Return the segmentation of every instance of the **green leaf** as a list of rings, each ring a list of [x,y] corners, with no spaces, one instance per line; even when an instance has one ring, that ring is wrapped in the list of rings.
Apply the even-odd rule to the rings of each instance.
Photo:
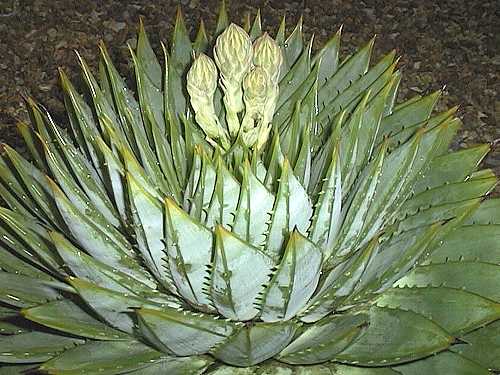
[[[207,211],[206,226],[212,229],[217,224],[229,227],[233,225],[234,218],[240,195],[240,185],[231,172],[230,172],[222,159],[217,159],[216,183],[213,196]]]
[[[25,276],[36,279],[40,279],[49,281],[54,280],[53,277],[39,268],[35,267],[38,264],[27,261],[26,257],[19,257],[17,253],[9,250],[0,244],[0,254],[2,254],[0,258],[0,269],[1,269],[9,273],[17,274]],[[0,233],[2,233],[1,229]]]
[[[4,336],[0,336],[0,362],[9,363],[34,363],[47,361],[59,353],[76,345],[83,344],[83,340],[59,335],[40,332],[30,332],[17,335]]]
[[[389,143],[391,148],[394,148],[405,142],[412,137],[419,128],[424,127],[427,129],[432,129],[444,123],[454,119],[454,115],[456,114],[458,107],[454,107],[446,111],[430,117],[430,118],[421,122],[402,129],[401,131],[388,135]]]
[[[205,356],[203,357],[199,356],[197,357],[192,356],[184,358],[174,357],[163,357],[143,368],[127,373],[133,375],[156,375],[160,374],[177,375],[187,375],[185,374],[199,375],[204,374],[206,369],[213,361],[212,357]]]
[[[20,190],[16,191],[23,201],[29,202],[32,209],[41,222],[46,222],[55,227],[59,227],[61,221],[60,216],[56,214],[54,207],[54,203],[49,190],[47,189],[45,175],[13,149],[5,145],[3,147],[6,155],[12,163],[12,172],[15,172],[20,177],[18,182]],[[21,187],[21,182],[24,187]]]
[[[413,188],[416,193],[449,183],[460,182],[465,180],[466,176],[471,174],[476,169],[478,165],[491,149],[487,144],[478,146],[446,154],[436,157],[431,163],[424,176],[416,181]]]
[[[2,365],[1,369],[3,375],[24,375],[35,370],[36,370],[36,366],[32,365],[10,365],[12,366],[6,365]]]
[[[293,231],[289,239],[283,256],[279,265],[269,284],[263,294],[260,318],[266,322],[272,322],[292,319],[308,301],[314,292],[318,283],[321,272],[322,255],[321,250],[297,231]]]
[[[275,40],[282,50],[282,52],[284,48],[286,25],[286,17],[284,13],[281,19],[280,24],[276,33]],[[282,72],[283,74],[283,70],[285,70],[285,66],[282,67]],[[280,78],[282,77],[282,73],[281,75],[280,73]]]
[[[453,338],[439,326],[420,315],[413,312],[386,308],[372,307],[369,311],[369,324],[360,337],[344,350],[334,356],[334,360],[357,365],[372,366],[387,366],[419,359],[446,349],[451,345]],[[373,350],[375,346],[377,350]]]
[[[390,115],[383,118],[380,129],[379,138],[381,140],[387,135],[397,133],[404,129],[422,122],[428,119],[437,101],[441,94],[441,91],[437,91],[417,100],[399,109],[397,109]]]
[[[255,305],[257,297],[263,290],[263,284],[268,282],[271,268],[273,264],[272,259],[258,249],[243,241],[221,226],[217,226],[215,230],[215,250],[212,273],[210,293],[215,306],[222,315],[230,319],[243,321],[252,319],[259,312]],[[252,265],[249,269],[242,265]]]
[[[201,19],[199,25],[197,33],[195,39],[193,43],[193,50],[198,54],[207,52],[209,48],[209,42],[205,27],[205,25],[203,19]]]
[[[78,210],[91,213],[97,218],[94,222],[104,231],[111,226],[116,227],[120,225],[119,219],[115,216],[115,212],[114,208],[108,209],[103,201],[106,200],[112,208],[112,206],[106,194],[94,191],[95,195],[89,195],[85,190],[81,189],[82,183],[78,183],[78,179],[73,176],[83,171],[72,172],[66,168],[64,160],[61,156],[55,149],[44,144],[44,147],[47,163],[52,173],[53,178],[57,181],[62,190],[65,192],[71,202]],[[84,178],[91,180],[94,178],[90,173],[86,173]],[[71,158],[78,159],[76,155],[72,155]],[[82,160],[78,164],[83,165]],[[99,194],[101,198],[96,198]],[[103,196],[105,200],[100,200]],[[109,229],[110,233],[113,230]]]
[[[172,154],[172,147],[168,140],[166,135],[160,131],[159,127],[154,126],[152,129],[153,137],[153,142],[155,146],[159,165],[165,177],[166,187],[170,193],[166,195],[172,195],[179,203],[182,199],[182,190]]]
[[[391,91],[396,83],[396,79],[393,77],[379,92],[375,93],[370,89],[370,93],[374,94],[374,98],[371,98],[362,117],[362,123],[359,127],[363,130],[358,132],[357,151],[355,169],[353,175],[357,175],[368,162],[374,153],[375,148],[380,125],[387,103],[390,98]]]
[[[340,159],[341,163],[341,172],[342,186],[346,192],[351,190],[351,186],[356,178],[359,171],[356,167],[361,162],[357,160],[358,152],[358,144],[360,139],[360,135],[365,131],[361,127],[363,124],[363,119],[366,109],[369,93],[368,91],[364,95],[360,103],[356,107],[345,126],[340,131],[340,142],[339,140],[340,153],[344,156]],[[336,129],[332,132],[336,134]]]
[[[281,323],[256,323],[251,326],[244,326],[223,342],[210,351],[213,356],[222,361],[229,364],[239,366],[251,366],[271,358],[282,350],[292,339],[296,330],[296,325],[291,322],[285,322]]]
[[[281,130],[283,129],[299,101],[316,101],[317,81],[319,66],[315,66],[311,71],[310,66],[310,53],[312,46],[312,38],[311,41],[304,53],[304,54],[308,53],[306,57],[302,57],[296,62],[298,64],[303,62],[303,67],[298,66],[297,69],[303,69],[303,72],[295,72],[295,65],[292,69],[289,74],[297,74],[297,76],[288,77],[288,75],[283,78],[282,85],[287,85],[283,87],[280,86],[280,94],[273,119],[273,124]],[[288,95],[287,99],[280,100],[286,95]],[[308,93],[311,100],[307,100]],[[285,92],[286,93],[281,93],[282,88]],[[311,110],[316,111],[314,106]]]
[[[196,186],[195,192],[189,191],[185,192],[190,194],[190,196],[185,195],[185,200],[189,200],[190,207],[189,210],[190,215],[201,222],[205,222],[207,216],[206,214],[215,189],[217,176],[216,169],[210,159],[200,148],[196,148],[194,154],[195,162],[201,163],[201,172],[196,171],[191,177],[193,179],[189,182],[191,186]]]
[[[85,374],[92,375],[105,373],[108,374],[116,374],[139,369],[146,367],[153,361],[160,359],[162,354],[137,341],[94,342],[90,341],[77,347],[66,351],[55,358],[41,365],[40,369],[52,373],[67,375]]]
[[[444,263],[449,260],[454,261],[458,261],[462,260],[469,261],[478,261],[500,265],[500,225],[495,224],[489,225],[482,225],[476,224],[459,227],[445,237],[432,251],[430,262],[435,263]]]
[[[100,163],[97,151],[94,146],[95,138],[99,133],[93,117],[93,114],[91,109],[82,97],[77,92],[63,71],[59,70],[61,80],[61,84],[64,91],[64,100],[66,109],[68,113],[71,127],[75,139],[76,139],[80,149],[86,154],[88,160],[92,163],[98,174],[100,174]]]
[[[303,50],[303,35],[302,31],[303,27],[303,19],[304,18],[300,17],[293,31],[283,43],[284,61],[284,66],[286,71],[295,64],[299,56]],[[282,79],[286,79],[286,77]]]
[[[14,174],[14,170],[9,166],[6,153],[0,155],[0,192],[2,199],[3,205],[8,206],[12,210],[28,218],[37,218],[42,222],[49,222],[48,218],[44,218],[43,213],[40,213],[35,201],[28,197],[24,188]],[[24,200],[23,197],[27,197]]]
[[[196,306],[206,309],[212,310],[212,304],[210,299],[207,295],[205,284],[209,275],[208,268],[211,262],[212,257],[213,237],[212,232],[198,222],[192,219],[185,211],[180,208],[170,199],[166,199],[165,203],[166,215],[165,227],[166,243],[166,252],[168,256],[170,271],[174,282],[180,295]]]
[[[132,246],[122,234],[117,231],[114,232],[110,230],[105,232],[96,225],[94,220],[99,219],[91,213],[83,213],[74,206],[54,182],[48,180],[58,207],[68,226],[72,235],[77,241],[90,255],[108,266],[116,268],[143,283],[154,288],[156,284],[152,281],[150,276],[143,270],[139,264],[133,257],[133,253]]]
[[[260,9],[257,9],[257,12],[254,21],[250,30],[249,35],[252,41],[253,41],[262,35],[261,15]]]
[[[431,264],[416,267],[411,273],[397,281],[395,285],[401,287],[405,286],[409,287],[418,286],[443,286],[465,290],[479,295],[500,303],[500,290],[497,285],[500,281],[500,266],[489,263],[461,261],[455,262],[450,261],[442,264]]]
[[[283,245],[284,245],[287,233],[295,229],[302,233],[306,233],[309,226],[313,211],[312,205],[309,197],[305,189],[297,180],[290,168],[289,162],[285,159],[281,166],[281,173],[278,191],[275,202],[265,249],[266,253],[272,257],[277,257],[281,254]]]
[[[105,127],[102,121],[106,120],[111,126],[116,133],[122,134],[123,130],[114,110],[99,86],[96,80],[92,74],[91,69],[81,55],[77,51],[77,56],[79,60],[82,71],[83,77],[87,85],[90,94],[101,131],[103,131]],[[102,178],[102,160],[100,159],[100,155],[97,154],[98,160],[96,160],[95,168],[98,169],[99,174]],[[97,132],[94,136],[99,136]],[[95,141],[91,138],[92,142]]]
[[[280,107],[286,103],[297,89],[301,86],[308,76],[311,70],[311,53],[312,43],[309,43],[306,49],[302,50],[302,37],[300,37],[300,48],[299,52],[300,56],[294,64],[288,65],[290,68],[280,81],[279,86],[279,97],[276,106],[277,110],[274,112],[278,112]],[[293,49],[296,44],[298,39],[294,39],[294,44],[288,44],[288,48]],[[287,64],[287,48],[285,48],[284,64]],[[296,28],[289,39],[296,33],[302,32]],[[287,45],[288,41],[284,43]],[[294,105],[295,101],[291,104]]]
[[[245,162],[243,166],[243,175],[239,200],[232,228],[232,232],[253,246],[262,248],[265,243],[268,219],[270,219],[274,201],[274,197],[258,179],[252,171],[250,165]]]
[[[35,131],[33,128],[24,122],[18,122],[16,125],[17,130],[21,135],[26,146],[30,154],[32,160],[40,170],[47,170],[44,160],[40,151],[40,143]]]
[[[396,236],[389,241],[381,245],[365,270],[357,286],[353,295],[348,298],[349,301],[358,301],[363,298],[371,299],[370,293],[379,293],[392,286],[392,284],[410,271],[413,267],[426,261],[430,255],[429,246],[450,228],[455,227],[455,221],[451,221],[444,225],[438,224],[431,225]]]
[[[470,375],[486,375],[491,374],[487,369],[474,362],[454,353],[448,352],[444,352],[412,363],[394,367],[394,370],[403,375],[439,374]]]
[[[320,67],[318,75],[318,84],[321,88],[331,76],[335,73],[338,68],[339,58],[340,42],[342,30],[342,25],[338,31],[334,34],[314,57],[311,64],[320,64]]]
[[[61,297],[60,290],[69,291],[72,289],[65,284],[55,281],[42,280],[0,271],[0,301],[6,304],[22,308],[34,306],[55,300]]]
[[[52,134],[55,136],[57,143],[61,152],[58,152],[52,143],[44,143],[44,147],[46,152],[52,152],[53,157],[59,157],[58,163],[61,170],[58,174],[66,175],[72,172],[70,179],[74,179],[82,188],[87,198],[92,204],[104,217],[110,223],[116,227],[120,226],[117,213],[109,198],[105,187],[95,170],[81,152],[75,148],[69,137],[64,133],[60,129],[54,122],[49,114],[46,113],[47,122]],[[67,168],[64,163],[68,166]]]
[[[365,224],[366,215],[369,213],[370,206],[374,203],[373,197],[375,196],[380,177],[383,170],[386,153],[386,147],[381,147],[376,158],[367,167],[367,173],[362,179],[353,197],[352,202],[348,205],[349,209],[344,219],[333,250],[331,252],[332,256],[341,257],[347,256],[356,250],[356,247],[359,243],[359,237],[361,230]]]
[[[291,364],[313,364],[325,362],[330,360],[337,354],[353,343],[367,327],[369,318],[367,314],[362,313],[356,314],[333,315],[323,319],[306,328],[280,353],[278,357],[280,361]]]
[[[226,365],[222,365],[207,374],[212,375],[400,375],[399,373],[388,368],[370,368],[344,365],[336,363],[326,363],[319,365],[308,365],[304,366],[294,365],[293,366],[274,361],[267,361],[263,364],[251,367],[235,367]]]
[[[229,26],[229,22],[228,17],[226,6],[226,2],[225,0],[221,0],[220,3],[220,7],[219,9],[217,22],[215,32],[214,38],[218,37],[220,33],[221,33]]]
[[[319,121],[323,121],[327,116],[332,118],[332,116],[352,104],[357,98],[361,98],[364,94],[365,90],[371,89],[373,95],[377,93],[376,87],[371,88],[371,86],[385,86],[391,78],[396,64],[394,61],[395,51],[392,51],[384,56],[376,65],[371,68],[362,76],[353,80],[346,88],[339,93],[333,93],[334,99],[326,98],[324,103],[324,107],[321,111],[318,116]],[[321,88],[318,96],[321,101]]]
[[[26,259],[37,266],[48,274],[64,274],[60,268],[61,264],[56,254],[46,241],[48,237],[46,229],[35,221],[0,206],[0,217],[2,224],[0,226],[1,242],[22,259]]]
[[[448,203],[436,206],[432,206],[424,210],[416,212],[414,215],[408,216],[401,221],[396,223],[397,227],[399,231],[405,231],[441,221],[447,221],[451,219],[472,213],[479,205],[481,198],[475,198],[459,202]]]
[[[373,38],[370,42],[360,49],[351,57],[338,68],[334,75],[330,77],[320,89],[318,95],[318,103],[319,111],[318,119],[324,123],[329,115],[328,110],[326,110],[327,104],[330,102],[341,93],[349,86],[351,81],[357,80],[361,76],[365,74],[368,70],[371,53],[373,46],[374,40]]]
[[[101,59],[105,66],[112,96],[110,103],[114,103],[116,113],[123,132],[123,136],[121,140],[132,148],[134,152],[138,152],[135,141],[134,130],[144,129],[144,127],[139,106],[133,94],[127,87],[125,82],[114,65],[106,49],[104,43],[100,43]],[[113,128],[113,124],[109,123],[109,127],[105,127],[104,132],[112,143],[116,141],[116,137],[112,136],[112,133],[121,134],[120,129]],[[101,126],[108,122],[104,117],[101,121]]]
[[[74,278],[70,278],[69,281],[84,301],[103,319],[112,326],[122,331],[129,333],[134,332],[135,324],[133,317],[131,315],[132,309],[136,309],[142,307],[157,308],[162,305],[177,308],[181,306],[173,299],[169,302],[168,296],[162,295],[165,298],[159,303],[155,302],[151,299],[146,300],[132,295],[103,288],[82,279]]]
[[[406,287],[404,288],[392,288],[387,290],[375,300],[376,306],[384,307],[397,308],[405,310],[410,310],[420,314],[433,321],[448,332],[455,335],[459,335],[473,330],[500,318],[500,304],[494,302],[478,295],[463,290],[444,287],[424,287],[410,288]]]
[[[415,213],[430,206],[439,206],[437,205],[452,203],[480,197],[486,194],[493,189],[497,182],[497,177],[491,177],[489,178],[475,179],[462,182],[443,185],[432,189],[427,190],[413,197],[405,202],[400,209],[398,215],[404,217]]]
[[[235,324],[224,320],[220,320],[213,316],[199,313],[194,313],[187,311],[168,309],[156,310],[144,308],[137,311],[141,330],[146,328],[152,331],[156,339],[169,350],[179,356],[188,356],[207,353],[212,348],[223,341],[232,334],[236,327]]]
[[[180,7],[178,7],[177,11],[175,24],[171,43],[169,67],[169,82],[172,86],[172,98],[174,105],[174,113],[178,115],[186,113],[187,106],[186,103],[186,99],[185,86],[183,81],[185,76],[186,71],[191,61],[192,46]]]
[[[163,131],[165,130],[164,117],[164,97],[161,90],[162,86],[161,75],[159,81],[153,81],[147,70],[147,62],[138,55],[136,55],[129,45],[135,72],[136,83],[140,106],[139,107],[144,123],[144,129],[139,125],[132,122],[131,126],[137,129],[132,129],[136,135],[137,142],[141,142],[137,139],[139,134],[146,135],[148,140],[152,142],[152,128],[157,127]],[[142,147],[148,148],[148,143]],[[161,72],[161,67],[159,71]]]
[[[129,196],[133,204],[134,211],[137,215],[136,230],[139,248],[143,258],[150,271],[156,276],[159,281],[165,279],[165,272],[164,268],[167,266],[167,262],[163,259],[165,246],[162,241],[164,237],[164,209],[161,201],[154,197],[144,190],[132,174],[127,173],[126,178],[128,184]]]
[[[162,80],[162,70],[155,53],[151,46],[145,30],[142,18],[140,18],[139,29],[137,41],[136,51],[138,59],[144,64],[145,71],[149,78],[154,84],[156,87],[160,88]]]
[[[493,370],[500,370],[500,320],[497,321],[480,329],[463,336],[463,340],[467,343],[454,346],[451,350],[466,358],[487,368]]]
[[[32,331],[25,326],[26,320],[16,314],[15,316],[0,319],[0,335],[16,335]]]
[[[466,222],[466,224],[483,224],[481,225],[490,224],[500,224],[500,199],[496,198],[489,198],[491,199],[484,200],[479,207]]]
[[[95,318],[75,303],[68,299],[65,300],[55,301],[27,309],[21,311],[22,315],[27,319],[51,328],[77,336],[85,337],[98,340],[124,340],[128,337],[121,332],[113,329]]]
[[[334,150],[329,167],[322,186],[317,203],[315,204],[311,227],[309,231],[311,240],[321,248],[326,258],[330,256],[330,250],[334,240],[340,228],[341,224],[342,193],[340,153],[338,145]]]
[[[356,253],[343,263],[338,265],[328,272],[326,277],[321,280],[320,285],[314,296],[309,302],[306,308],[300,315],[300,319],[304,322],[315,322],[334,311],[342,302],[352,294],[354,289],[358,286],[359,282],[373,258],[378,246],[378,238],[374,238],[366,247]]]
[[[155,294],[155,290],[131,277],[127,274],[111,267],[103,263],[88,255],[80,249],[76,247],[66,238],[62,234],[55,232],[49,232],[50,237],[55,246],[58,253],[63,260],[66,266],[78,277],[99,285],[105,288],[124,293],[131,293],[135,295],[151,296]]]

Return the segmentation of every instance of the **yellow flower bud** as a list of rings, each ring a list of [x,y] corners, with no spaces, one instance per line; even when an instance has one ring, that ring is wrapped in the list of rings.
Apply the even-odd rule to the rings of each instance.
[[[215,113],[213,100],[217,85],[217,69],[213,60],[204,54],[200,54],[194,61],[187,75],[187,88],[190,98],[190,102],[195,114],[195,120],[205,133],[209,142],[214,144],[216,140],[220,141],[225,150],[230,146],[228,136],[225,130],[221,125],[218,118]]]
[[[248,102],[255,102],[264,103],[267,95],[269,80],[268,76],[265,70],[260,67],[256,66],[252,70],[248,72],[243,81],[244,97],[245,104],[249,105]]]
[[[281,65],[283,61],[282,51],[276,41],[266,33],[265,33],[255,41],[253,47],[254,52],[253,55],[253,61],[254,65],[262,67],[267,73],[270,79],[274,84],[278,83]]]
[[[252,57],[252,45],[251,40],[247,33],[240,27],[232,23],[226,29],[217,39],[214,49],[215,60],[221,73],[226,80],[232,80],[240,82],[250,66]]]
[[[214,94],[217,86],[217,69],[212,59],[204,54],[200,54],[194,61],[187,75],[187,89],[190,96],[197,95],[203,95],[211,98]]]

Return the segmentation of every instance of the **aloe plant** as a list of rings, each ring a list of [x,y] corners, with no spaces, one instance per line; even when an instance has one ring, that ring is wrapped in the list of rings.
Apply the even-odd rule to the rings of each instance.
[[[194,42],[190,41],[181,13],[177,17],[170,50],[163,46],[162,65],[153,52],[141,22],[136,49],[131,48],[137,92],[130,92],[102,44],[97,78],[79,55],[88,97],[81,96],[61,70],[61,79],[69,121],[68,131],[57,125],[42,105],[27,97],[32,125],[18,124],[31,156],[31,162],[5,144],[0,160],[0,348],[1,373],[106,374],[339,374],[343,375],[486,374],[500,367],[500,200],[485,198],[498,181],[491,170],[476,170],[489,149],[488,144],[450,152],[449,145],[460,126],[455,107],[442,113],[433,113],[440,91],[395,104],[401,77],[393,51],[370,65],[373,39],[349,57],[339,61],[340,30],[317,53],[312,53],[312,40],[304,41],[301,20],[286,38],[284,20],[274,37],[262,31],[260,14],[243,28],[230,23],[223,3],[213,39],[208,37],[202,24]]]

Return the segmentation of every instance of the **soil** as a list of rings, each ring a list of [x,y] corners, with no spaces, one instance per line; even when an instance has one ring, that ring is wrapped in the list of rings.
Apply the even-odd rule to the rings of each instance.
[[[343,24],[343,53],[350,53],[377,33],[375,59],[394,48],[401,57],[400,64],[404,74],[399,100],[445,87],[438,109],[443,109],[460,103],[459,116],[465,123],[453,147],[468,146],[479,143],[500,143],[500,10],[498,1],[429,0],[355,1],[349,0],[267,1],[247,0],[229,2],[228,7],[234,21],[241,23],[247,13],[255,14],[257,9],[261,8],[264,27],[274,32],[282,15],[286,14],[290,27],[303,15],[306,35],[315,34],[317,45],[321,45]],[[15,130],[15,123],[28,120],[20,93],[28,93],[48,107],[59,122],[66,123],[56,68],[61,67],[74,79],[80,74],[74,50],[78,51],[96,71],[99,39],[105,41],[120,71],[125,73],[130,71],[127,43],[134,43],[139,17],[143,16],[153,45],[160,52],[159,41],[169,40],[178,1],[158,0],[99,0],[0,0],[0,141],[8,143],[23,152],[23,145]],[[180,0],[188,26],[194,37],[199,19],[203,18],[209,30],[214,30],[219,0]],[[500,144],[485,159],[484,167],[493,168],[500,176]]]

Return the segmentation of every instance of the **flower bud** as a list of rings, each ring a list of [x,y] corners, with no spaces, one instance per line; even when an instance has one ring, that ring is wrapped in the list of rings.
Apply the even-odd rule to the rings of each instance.
[[[268,76],[266,72],[263,68],[256,66],[249,72],[248,72],[243,81],[243,86],[244,92],[243,97],[245,105],[246,111],[242,121],[243,137],[244,142],[250,147],[254,145],[257,140],[259,128],[262,124],[264,117],[267,99],[269,84],[270,84]]]
[[[269,80],[266,71],[260,67],[256,66],[252,70],[248,72],[243,81],[244,97],[245,104],[252,102],[264,103],[266,98],[268,87]]]
[[[209,57],[202,53],[194,61],[187,75],[187,89],[190,96],[197,95],[204,95],[211,98],[214,94],[217,86],[217,69],[213,60]]]
[[[240,27],[232,23],[226,29],[217,39],[214,49],[214,55],[218,67],[225,79],[234,80],[241,83],[243,77],[250,67],[252,56],[252,45],[251,40],[247,33]]]
[[[195,120],[205,133],[209,142],[213,144],[218,139],[226,150],[229,146],[229,141],[225,130],[221,125],[215,113],[213,100],[217,85],[217,68],[211,58],[201,53],[194,61],[187,75],[187,88],[190,98],[190,102],[195,114]]]
[[[253,47],[253,61],[254,65],[262,67],[267,73],[273,84],[277,84],[279,77],[281,65],[283,61],[283,58],[281,49],[274,39],[270,37],[267,33],[265,33],[255,41]]]

